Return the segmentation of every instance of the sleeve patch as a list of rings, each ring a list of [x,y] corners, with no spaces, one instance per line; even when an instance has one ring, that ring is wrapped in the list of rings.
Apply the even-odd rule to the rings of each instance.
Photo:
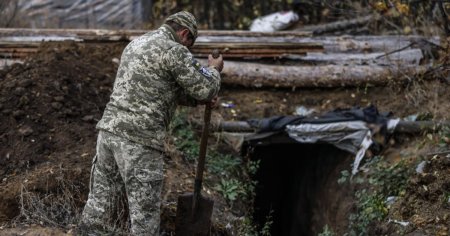
[[[193,59],[192,64],[196,70],[200,72],[202,75],[209,79],[212,78],[212,74],[209,70],[209,69],[206,68],[201,65],[197,60]]]

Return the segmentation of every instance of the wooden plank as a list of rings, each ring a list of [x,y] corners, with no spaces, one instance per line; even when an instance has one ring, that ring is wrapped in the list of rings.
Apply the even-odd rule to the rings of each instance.
[[[265,58],[279,58],[286,57],[290,55],[299,56],[304,56],[309,51],[319,52],[323,50],[323,48],[320,44],[314,43],[290,43],[277,42],[273,43],[265,42],[242,42],[238,43],[216,42],[201,42],[196,44],[191,48],[191,52],[197,57],[207,57],[213,49],[218,49],[221,51],[225,58],[250,58],[254,59]],[[68,38],[51,36],[39,37],[35,38],[34,36],[6,36],[4,37],[0,37],[0,49],[6,49],[2,52],[9,51],[19,51],[23,48],[36,48],[40,45],[41,41],[64,41],[74,39],[72,38]],[[83,41],[88,43],[93,42],[110,42],[111,37],[106,39],[102,36],[92,36],[88,36],[93,40]],[[93,41],[94,37],[96,41]]]
[[[278,59],[285,58],[293,56],[297,56],[301,57],[306,55],[306,53],[293,53],[295,54],[289,53],[226,53],[222,55],[224,59],[249,59],[254,60],[268,58]],[[193,55],[198,58],[206,58],[211,53],[198,53],[194,52]]]
[[[153,30],[115,30],[93,29],[41,29],[19,28],[0,28],[0,37],[13,36],[52,36],[54,35],[72,37],[77,36],[83,39],[105,38],[106,39],[131,39],[129,38],[142,35]],[[237,31],[214,30],[199,30],[199,37],[216,36],[221,36],[256,37],[305,37],[312,36],[311,32],[295,31],[266,32]]]
[[[233,43],[225,42],[199,42],[193,46],[199,48],[216,49],[219,44],[221,48],[237,48],[241,49],[252,48],[283,49],[300,48],[305,49],[316,50],[320,51],[323,49],[322,45],[317,43],[311,42],[300,43],[284,42],[231,42]]]

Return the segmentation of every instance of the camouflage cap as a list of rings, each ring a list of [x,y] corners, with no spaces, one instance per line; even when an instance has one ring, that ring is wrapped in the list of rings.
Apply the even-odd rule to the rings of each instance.
[[[166,18],[165,22],[170,21],[172,21],[179,24],[180,25],[187,28],[194,37],[194,41],[197,37],[197,23],[195,17],[190,13],[186,11],[181,11],[179,12],[174,14]]]

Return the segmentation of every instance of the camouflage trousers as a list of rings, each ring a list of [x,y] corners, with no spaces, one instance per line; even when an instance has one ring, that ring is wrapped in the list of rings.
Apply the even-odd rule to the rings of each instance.
[[[161,195],[163,179],[163,157],[164,153],[158,150],[132,142],[108,132],[100,131],[97,139],[96,156],[94,157],[91,171],[90,190],[87,202],[83,211],[80,224],[89,231],[89,229],[99,229],[110,231],[115,227],[110,225],[118,220],[113,218],[118,216],[116,213],[119,199],[118,195],[126,193],[127,200],[131,225],[131,235],[159,235]]]

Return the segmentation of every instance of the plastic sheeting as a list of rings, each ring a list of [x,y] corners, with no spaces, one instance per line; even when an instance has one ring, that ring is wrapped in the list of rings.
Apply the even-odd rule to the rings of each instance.
[[[350,122],[342,122],[319,124],[310,124],[290,125],[286,126],[286,131],[290,137],[301,143],[312,143],[323,142],[332,144],[338,148],[349,152],[355,154],[355,159],[352,170],[352,174],[356,174],[358,171],[359,165],[367,150],[373,142],[372,141],[372,133],[365,122],[361,121],[352,121]]]
[[[361,162],[366,152],[369,148],[373,149],[384,144],[376,142],[373,138],[373,135],[378,134],[385,136],[386,140],[392,134],[400,119],[390,119],[391,113],[379,113],[375,106],[370,106],[365,108],[337,109],[318,117],[290,116],[280,116],[268,118],[260,120],[252,120],[248,121],[251,126],[257,127],[260,130],[255,134],[246,137],[244,142],[248,142],[247,145],[258,145],[264,139],[270,142],[270,138],[281,134],[286,134],[290,139],[300,143],[327,143],[355,155],[355,159],[353,163],[352,170],[353,175],[357,173]]]
[[[298,21],[299,17],[295,12],[291,11],[287,11],[283,12],[279,12],[273,13],[269,15],[263,16],[258,18],[253,21],[250,27],[250,31],[263,32],[273,32],[285,29],[292,25],[294,23]]]
[[[150,0],[19,0],[19,10],[22,16],[27,18],[25,20],[30,22],[30,26],[34,28],[109,28],[113,29],[128,28],[134,28],[140,25],[146,17],[144,12],[149,12],[144,9],[152,5]]]

